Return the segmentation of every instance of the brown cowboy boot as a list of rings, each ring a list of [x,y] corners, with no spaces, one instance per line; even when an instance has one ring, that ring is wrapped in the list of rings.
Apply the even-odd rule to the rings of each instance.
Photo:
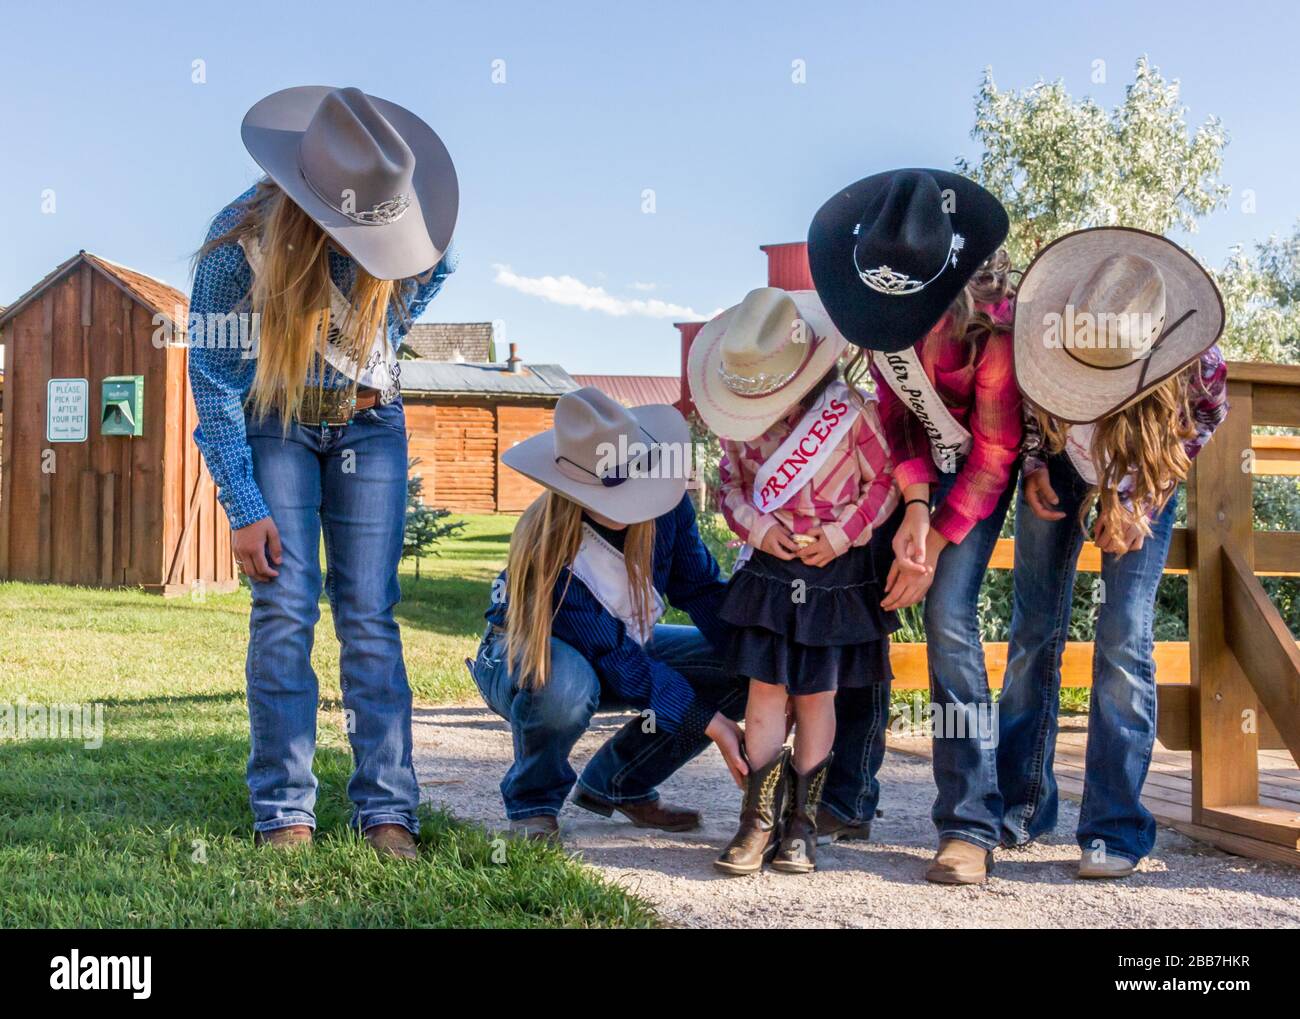
[[[856,824],[842,820],[838,816],[823,805],[817,809],[817,845],[828,845],[838,841],[870,841],[871,821]]]
[[[264,832],[254,831],[254,846],[281,849],[294,849],[312,845],[313,831],[310,825],[300,824],[294,824]]]
[[[787,873],[808,873],[816,870],[815,857],[818,829],[817,825],[818,809],[832,757],[829,753],[824,760],[804,774],[798,773],[791,763],[789,780],[793,790],[793,799],[777,853],[771,863],[772,869]]]
[[[698,811],[665,803],[660,799],[627,803],[615,803],[604,799],[580,787],[571,799],[574,804],[603,817],[611,817],[615,810],[632,822],[635,827],[655,829],[667,832],[682,832],[694,830],[700,826],[701,818]]]
[[[994,865],[993,853],[965,840],[954,838],[942,839],[939,851],[925,874],[926,880],[935,883],[955,885],[984,884]]]
[[[787,766],[789,751],[783,746],[776,758],[760,769],[751,769],[742,801],[739,830],[715,863],[716,868],[732,875],[743,875],[757,872],[776,850],[779,840],[779,826],[784,813],[787,790]]]
[[[379,856],[413,861],[418,859],[416,842],[410,831],[401,824],[385,824],[372,825],[363,832],[364,839]]]

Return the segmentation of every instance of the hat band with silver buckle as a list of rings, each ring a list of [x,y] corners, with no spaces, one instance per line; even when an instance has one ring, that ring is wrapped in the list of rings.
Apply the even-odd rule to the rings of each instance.
[[[774,394],[788,385],[803,371],[821,342],[821,337],[815,337],[808,343],[804,358],[789,372],[777,373],[758,372],[752,375],[745,375],[728,370],[724,361],[718,362],[718,374],[725,387],[735,395],[748,398],[764,397]]]
[[[917,280],[906,274],[892,269],[887,265],[865,270],[859,266],[856,245],[852,253],[854,266],[862,282],[877,292],[890,296],[909,296],[917,293],[936,280],[949,267],[956,267],[958,260],[958,253],[964,246],[965,240],[962,234],[954,233],[951,240],[949,250],[940,268],[930,279],[923,281]],[[853,235],[857,235],[861,227],[861,223],[854,227]]]
[[[338,213],[359,224],[366,225],[387,225],[398,221],[411,206],[411,197],[409,193],[404,192],[376,204],[367,210],[357,211],[349,211],[337,205],[321,191],[306,173],[300,169],[303,179],[317,196]]]

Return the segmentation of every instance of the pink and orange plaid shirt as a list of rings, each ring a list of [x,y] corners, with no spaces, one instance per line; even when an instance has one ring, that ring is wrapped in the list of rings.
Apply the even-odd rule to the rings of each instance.
[[[931,526],[951,542],[959,544],[977,523],[991,514],[1008,484],[1019,453],[1022,435],[1022,401],[1015,377],[1011,332],[1002,330],[976,344],[974,351],[949,339],[950,317],[946,315],[914,348],[928,377],[953,417],[972,433],[972,446],[945,501],[934,512]],[[927,437],[917,417],[905,407],[873,366],[880,404],[881,421],[895,460],[894,475],[900,490],[914,483],[937,484],[939,477]],[[1009,328],[1013,313],[1010,300],[996,306],[980,305],[998,324]]]
[[[751,501],[753,482],[760,467],[779,447],[803,416],[802,408],[794,411],[756,440],[744,443],[720,439],[723,455],[720,467],[720,509],[733,532],[751,545],[758,546],[773,525],[779,523],[793,534],[806,533],[819,526],[837,554],[868,543],[874,530],[894,510],[898,500],[889,452],[874,400],[867,398],[865,412],[859,411],[857,419],[810,482],[774,513],[761,513]]]

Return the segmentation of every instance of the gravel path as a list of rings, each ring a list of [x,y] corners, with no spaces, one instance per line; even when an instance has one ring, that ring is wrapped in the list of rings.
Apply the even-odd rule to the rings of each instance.
[[[1063,799],[1058,833],[1042,844],[999,854],[994,878],[983,888],[948,888],[927,884],[921,874],[933,850],[933,829],[928,815],[934,792],[928,761],[890,751],[881,770],[883,816],[876,819],[871,843],[842,843],[818,851],[819,872],[803,877],[767,872],[748,878],[729,878],[714,871],[710,862],[733,833],[740,797],[715,749],[708,750],[661,787],[665,799],[704,810],[705,824],[699,831],[682,834],[650,832],[567,805],[560,818],[565,845],[605,876],[652,901],[668,923],[696,927],[1300,927],[1300,870],[1229,855],[1162,828],[1155,851],[1134,877],[1122,882],[1074,881],[1076,804]],[[425,800],[494,829],[506,825],[498,785],[512,758],[508,726],[486,708],[477,704],[418,709],[415,717],[416,767]],[[624,719],[601,714],[575,750],[572,761],[576,771]]]

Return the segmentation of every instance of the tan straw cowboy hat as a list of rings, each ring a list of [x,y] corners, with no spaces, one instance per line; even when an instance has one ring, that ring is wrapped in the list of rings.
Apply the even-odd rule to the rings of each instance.
[[[690,463],[690,431],[679,410],[667,404],[626,408],[596,388],[586,387],[561,396],[555,408],[554,427],[517,444],[502,454],[503,463],[540,484],[617,523],[632,524],[657,518],[678,506],[685,492]]]
[[[1218,339],[1225,323],[1222,297],[1210,276],[1188,252],[1161,236],[1131,228],[1109,227],[1081,230],[1062,237],[1043,249],[1027,269],[1017,293],[1014,326],[1015,371],[1021,391],[1031,403],[1067,424],[1097,421],[1132,403],[1194,361]]]
[[[690,348],[687,369],[692,398],[704,422],[717,436],[736,441],[749,441],[763,434],[827,374],[849,346],[831,320],[815,291],[788,291],[767,287],[751,291],[740,304],[722,312],[701,329]]]
[[[275,183],[372,276],[381,279],[402,279],[422,274],[437,265],[450,242],[458,211],[458,180],[450,157],[440,138],[419,117],[400,106],[349,87],[303,86],[282,90],[262,99],[247,112],[240,131],[247,150]]]

